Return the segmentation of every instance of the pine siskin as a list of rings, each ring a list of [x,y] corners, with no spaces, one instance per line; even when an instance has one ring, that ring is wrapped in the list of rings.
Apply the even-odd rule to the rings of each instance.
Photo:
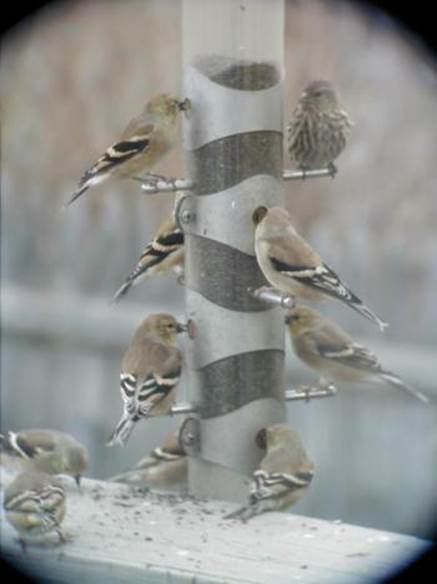
[[[347,136],[352,125],[348,115],[342,108],[339,102],[338,97],[331,83],[327,81],[312,81],[304,90],[293,113],[291,122],[288,127],[288,149],[290,156],[302,170],[317,169],[328,167],[334,175],[337,169],[333,162],[345,148]]]
[[[294,350],[300,359],[310,367],[320,372],[327,381],[338,382],[366,383],[380,385],[390,385],[407,392],[423,402],[428,403],[428,397],[406,384],[394,374],[383,369],[374,353],[363,346],[358,344],[339,326],[315,310],[303,306],[299,306],[289,311],[286,320]]]
[[[253,220],[256,225],[255,236],[255,249],[258,263],[267,280],[275,287],[282,291],[304,299],[315,301],[321,301],[327,297],[333,298],[340,301],[378,325],[382,331],[387,325],[342,283],[338,275],[322,261],[320,257],[298,233],[292,225],[289,213],[284,209],[277,207],[270,208],[258,207],[253,214]]]
[[[276,511],[288,508],[296,503],[305,495],[314,475],[314,465],[308,457],[297,432],[284,424],[276,424],[260,431],[257,436],[258,446],[266,448],[266,455],[261,461],[259,469],[254,472],[250,490],[249,501],[247,505],[228,515],[224,518],[240,518],[245,521],[256,515],[270,511]]]
[[[168,153],[174,144],[176,139],[177,120],[179,112],[188,110],[190,105],[188,100],[181,101],[175,97],[167,94],[161,94],[148,101],[141,115],[131,120],[118,141],[111,146],[106,151],[83,176],[80,181],[77,189],[67,204],[68,206],[89,188],[111,179],[132,178],[138,178],[137,175],[150,170],[154,165]]]
[[[22,465],[26,468],[52,474],[67,474],[73,477],[79,487],[82,474],[89,467],[89,456],[86,448],[72,436],[66,433],[54,430],[44,429],[31,429],[17,432],[8,431],[5,435],[0,434],[0,450],[9,456],[18,459]]]
[[[167,491],[181,491],[187,486],[187,458],[185,452],[180,445],[178,440],[178,436],[170,433],[162,447],[155,448],[149,455],[142,458],[131,470],[112,477],[110,480],[137,486],[144,486]]]
[[[45,473],[37,472],[24,472],[11,482],[5,491],[3,507],[4,506],[6,518],[19,534],[19,541],[24,550],[28,539],[38,539],[54,531],[57,533],[60,541],[64,543],[66,539],[60,527],[66,511],[66,495],[65,490],[58,480]]]
[[[131,287],[136,285],[149,276],[156,275],[164,275],[173,271],[178,275],[183,275],[184,269],[184,234],[180,228],[176,226],[173,216],[165,221],[160,227],[152,242],[148,244],[134,269],[114,296],[113,301],[117,302],[128,292]]]
[[[176,346],[176,334],[187,331],[187,326],[177,322],[173,316],[166,314],[157,314],[147,317],[137,329],[123,359],[120,380],[120,389],[124,405],[123,416],[106,444],[112,447],[116,442],[124,446],[136,423],[142,418],[168,414],[174,402],[174,390],[180,378],[182,366],[182,354]]]

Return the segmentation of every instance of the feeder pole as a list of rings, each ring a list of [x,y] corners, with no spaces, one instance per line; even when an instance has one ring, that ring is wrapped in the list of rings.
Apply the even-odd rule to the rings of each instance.
[[[183,0],[183,21],[184,97],[191,99],[192,108],[184,121],[184,146],[186,158],[186,179],[193,187],[183,200],[179,210],[184,219],[186,259],[185,274],[187,316],[192,322],[186,357],[189,399],[196,407],[189,434],[189,489],[192,494],[240,502],[248,498],[247,478],[258,465],[263,454],[254,441],[260,428],[285,421],[284,380],[284,311],[255,297],[250,291],[267,284],[255,261],[252,213],[257,206],[283,206],[283,82],[284,0]]]

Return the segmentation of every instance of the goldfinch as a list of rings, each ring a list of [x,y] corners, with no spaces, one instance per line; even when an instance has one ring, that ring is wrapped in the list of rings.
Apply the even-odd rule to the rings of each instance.
[[[22,473],[13,480],[5,490],[3,506],[5,511],[5,516],[7,520],[19,534],[19,541],[24,551],[29,540],[37,541],[45,537],[52,532],[56,532],[61,542],[65,543],[66,539],[60,527],[66,513],[66,491],[57,479],[45,473],[33,471]]]
[[[182,277],[184,270],[184,234],[182,230],[176,226],[174,219],[170,217],[161,225],[153,240],[147,245],[134,269],[129,275],[126,280],[113,297],[113,302],[118,302],[129,291],[131,287],[137,285],[146,278],[155,275],[165,275],[173,272]]]
[[[176,334],[187,331],[187,326],[180,323],[172,316],[168,314],[155,314],[146,318],[137,329],[123,359],[120,380],[120,387],[124,408],[122,417],[108,441],[107,445],[112,446],[117,443],[124,446],[136,423],[142,418],[169,414],[175,397],[175,390],[180,378],[182,367],[182,354],[176,346]]]
[[[89,457],[87,449],[72,436],[66,433],[49,429],[30,429],[16,432],[10,431],[5,434],[0,434],[0,450],[6,455],[18,460],[27,469],[31,469],[51,474],[66,474],[72,476],[79,487],[82,475],[89,465]]]
[[[179,112],[188,110],[190,106],[188,100],[182,101],[171,95],[165,94],[159,94],[147,103],[142,113],[137,117],[131,120],[118,141],[108,148],[105,152],[85,173],[82,177],[75,192],[67,204],[69,205],[91,187],[113,179],[138,178],[139,174],[147,172],[170,151],[176,140],[177,123]]]
[[[344,285],[338,276],[297,232],[293,226],[288,212],[284,209],[278,207],[268,208],[261,206],[256,209],[253,214],[253,220],[256,226],[255,233],[255,250],[258,263],[265,277],[275,288],[300,298],[315,301],[321,301],[326,298],[332,298],[340,301],[376,324],[382,331],[387,325],[350,290]]]
[[[238,518],[245,521],[256,515],[266,512],[282,510],[290,507],[299,501],[306,493],[314,475],[314,464],[308,457],[297,432],[284,424],[275,424],[260,431],[257,435],[257,444],[266,450],[266,454],[253,474],[253,479],[251,483],[249,500],[247,505],[228,515],[224,518]]]
[[[137,486],[149,487],[155,489],[167,491],[181,491],[185,489],[187,485],[188,475],[188,464],[187,457],[179,442],[177,434],[172,433],[166,439],[164,443],[161,447],[154,448],[150,454],[144,457],[131,469],[125,472],[112,477],[110,480]]]
[[[305,306],[298,306],[288,312],[285,320],[288,327],[292,344],[296,355],[311,368],[322,374],[324,380],[333,382],[358,383],[364,383],[376,385],[388,385],[404,391],[425,403],[429,401],[427,396],[406,384],[396,375],[382,368],[375,354],[365,347],[357,343],[338,325],[316,311]]]

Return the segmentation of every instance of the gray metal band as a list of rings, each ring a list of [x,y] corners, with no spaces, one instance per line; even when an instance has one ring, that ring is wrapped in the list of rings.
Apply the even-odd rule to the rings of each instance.
[[[201,458],[230,468],[237,469],[243,473],[250,474],[258,465],[265,452],[255,446],[255,437],[259,430],[272,424],[285,420],[285,407],[276,399],[266,397],[249,403],[237,411],[228,414],[225,424],[223,418],[204,419],[200,421],[200,430]],[[229,429],[233,427],[238,434],[239,438],[237,444]]]
[[[187,317],[193,322],[193,338],[189,341],[192,345],[187,352],[187,365],[192,369],[202,369],[212,362],[224,359],[231,356],[255,351],[270,350],[284,351],[285,338],[284,331],[284,309],[265,306],[266,310],[262,312],[237,312],[228,310],[211,302],[197,292],[191,290],[186,293],[189,297]],[[238,330],[239,334],[229,334],[229,330]],[[202,342],[196,342],[198,338]]]
[[[190,99],[193,108],[186,117],[185,122],[190,126],[189,131],[184,131],[184,149],[195,150],[228,136],[257,132],[271,131],[282,132],[283,91],[282,72],[272,64],[253,64],[252,68],[247,67],[240,83],[233,74],[241,65],[234,61],[217,63],[217,57],[212,56],[202,59],[201,70],[193,66],[188,66],[185,71],[184,80],[184,96]],[[258,67],[258,79],[254,73]]]
[[[193,219],[183,225],[185,234],[196,234],[217,241],[223,241],[223,234],[228,232],[226,244],[250,255],[254,255],[254,233],[255,229],[252,219],[253,210],[262,205],[270,207],[281,205],[283,198],[283,188],[281,182],[269,175],[258,175],[248,178],[227,190],[202,197],[197,197],[189,195],[184,198],[178,211],[180,219],[182,213],[188,212]],[[229,232],[228,227],[230,219],[238,224],[239,228]]]
[[[284,357],[284,352],[280,350],[262,350],[230,356],[224,359],[216,361],[194,372],[192,377],[193,385],[190,389],[197,394],[193,400],[196,404],[201,418],[209,418],[221,416],[240,408],[248,403],[263,398],[270,397],[279,400],[284,400],[284,381],[283,377]]]
[[[275,131],[260,131],[227,136],[207,144],[196,150],[191,152],[188,158],[188,176],[195,180],[195,195],[205,195],[224,191],[252,176],[265,174],[273,176],[281,181],[283,169],[278,166],[278,160],[282,160],[282,145],[283,137],[281,132]]]
[[[186,286],[196,291],[210,301],[229,310],[240,311],[263,311],[269,308],[265,303],[255,298],[248,292],[248,288],[258,288],[269,284],[258,267],[256,256],[248,255],[219,242],[195,235],[189,235],[185,241],[186,248],[190,261],[186,267],[185,278]]]

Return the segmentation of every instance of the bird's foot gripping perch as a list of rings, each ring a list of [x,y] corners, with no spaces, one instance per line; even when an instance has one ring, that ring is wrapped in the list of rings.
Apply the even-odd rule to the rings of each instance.
[[[328,165],[329,175],[330,175],[332,179],[334,179],[338,171],[338,170],[334,163],[332,162],[331,161]]]
[[[307,386],[305,385],[290,389],[285,391],[285,397],[286,401],[294,401],[303,400],[307,402],[313,399],[318,398],[322,398],[329,397],[333,396],[337,394],[337,388],[332,384],[320,384],[313,386]]]
[[[148,174],[143,177],[130,177],[142,184],[142,191],[148,194],[153,194],[161,192],[165,192],[188,191],[193,189],[193,182],[183,179],[166,177],[154,174]]]

